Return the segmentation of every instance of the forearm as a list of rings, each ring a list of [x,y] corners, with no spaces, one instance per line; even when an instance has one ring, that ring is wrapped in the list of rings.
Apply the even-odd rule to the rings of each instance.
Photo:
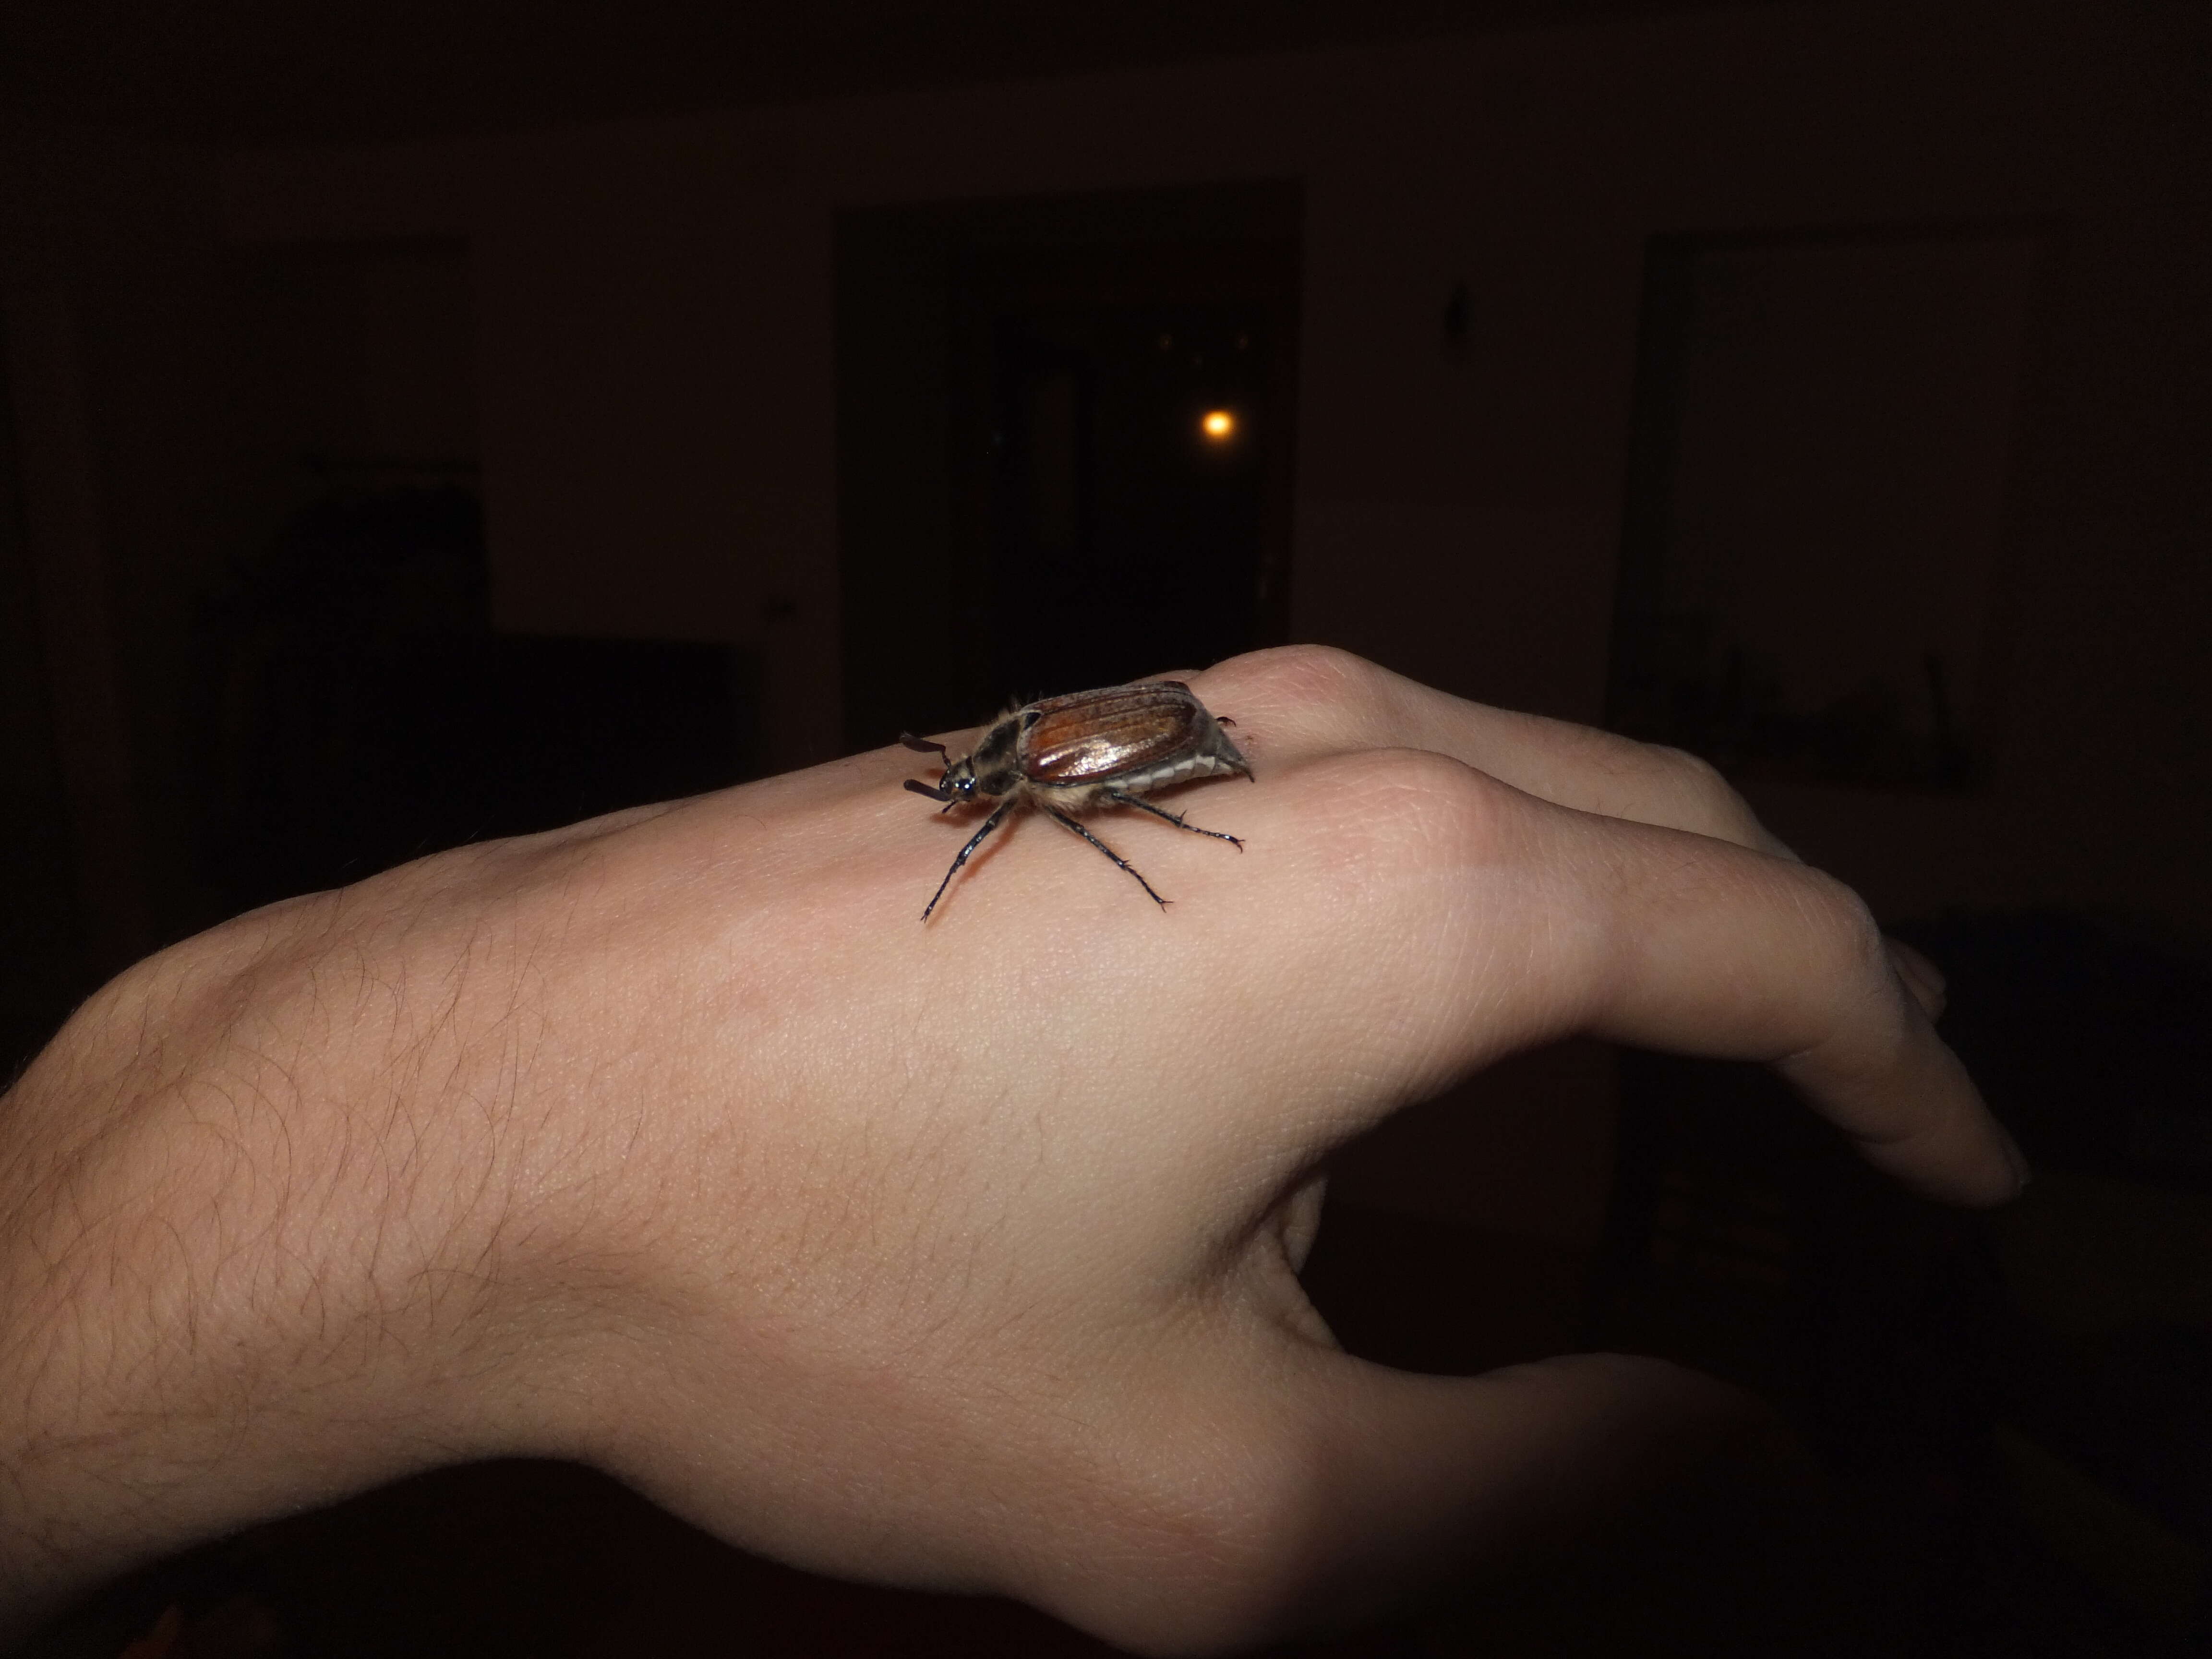
[[[126,975],[88,1005],[0,1104],[0,1631],[33,1619],[131,1564],[286,1510],[328,1500],[416,1468],[499,1449],[514,1423],[501,1368],[501,1267],[492,1170],[463,1138],[421,1134],[422,1096],[404,1096],[362,1057],[392,1047],[362,1000],[369,988],[323,958],[306,984],[278,919],[194,940]]]

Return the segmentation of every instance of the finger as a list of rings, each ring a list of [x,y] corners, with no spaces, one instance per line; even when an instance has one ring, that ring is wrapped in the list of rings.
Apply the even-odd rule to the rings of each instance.
[[[1326,1198],[1327,1171],[1318,1171],[1306,1180],[1280,1208],[1278,1223],[1281,1255],[1292,1276],[1303,1271],[1317,1239]]]
[[[1669,830],[1565,817],[1566,834],[1607,843],[1607,858],[1574,860],[1592,874],[1584,893],[1612,925],[1597,967],[1593,1030],[1618,1040],[1672,1051],[1768,1062],[1855,1142],[1868,1161],[1928,1195],[1952,1202],[1989,1205],[2016,1196],[2026,1173],[2015,1148],[1990,1116],[1971,1079],[1898,971],[1863,902],[1839,883],[1804,866]]]
[[[1623,827],[1613,832],[1614,860],[1595,896],[1616,921],[1595,1024],[1599,1033],[1651,1048],[1770,1062],[1873,1164],[1929,1195],[1956,1202],[1996,1203],[2015,1196],[2024,1173],[1970,1079],[1900,974],[1863,903],[1841,884],[1802,866],[1662,830]]]
[[[1948,981],[1933,963],[1917,949],[1895,938],[1887,938],[1884,945],[1897,971],[1930,1021],[1940,1019],[1948,1004]]]
[[[1216,714],[1231,710],[1266,757],[1280,761],[1369,748],[1416,748],[1449,756],[1548,801],[1601,815],[1692,831],[1783,856],[1793,856],[1710,764],[1681,750],[1645,744],[1573,723],[1490,707],[1442,693],[1346,653],[1315,647],[1292,647],[1236,658],[1204,675],[1200,692]]]
[[[1425,1098],[1504,1054],[1570,1035],[1588,1034],[1664,1051],[1772,1063],[1877,1165],[1926,1194],[1954,1202],[1990,1204],[2014,1196],[2023,1173],[1967,1076],[1905,985],[1863,902],[1833,879],[1799,864],[1706,836],[1564,809],[1440,757],[1402,753],[1334,756],[1292,774],[1298,817],[1252,830],[1252,846],[1311,865],[1290,874],[1316,889],[1285,905],[1276,892],[1231,889],[1253,930],[1238,939],[1249,959],[1279,962],[1304,996],[1251,1014],[1274,1022],[1286,1090],[1350,1076],[1364,1083],[1357,1129],[1412,1099]]]
[[[1522,1574],[1596,1534],[1667,1488],[1680,1490],[1722,1466],[1775,1483],[1784,1470],[1795,1474],[1790,1439],[1767,1407],[1732,1386],[1660,1360],[1601,1354],[1568,1356],[1464,1379],[1402,1374],[1340,1355],[1317,1353],[1279,1420],[1310,1466],[1325,1470],[1326,1502],[1316,1505],[1300,1552],[1300,1585],[1314,1613],[1340,1619],[1361,1608],[1380,1613],[1450,1571]]]

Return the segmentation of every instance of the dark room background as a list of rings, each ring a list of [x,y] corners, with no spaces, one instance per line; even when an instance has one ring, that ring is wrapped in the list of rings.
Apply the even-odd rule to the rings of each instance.
[[[1336,643],[1455,693],[1680,744],[1719,763],[1774,830],[1954,969],[1956,1034],[2045,1170],[2030,1200],[1967,1236],[1888,1212],[1793,1141],[1734,1164],[1696,1126],[1772,1121],[1763,1096],[1577,1043],[1516,1059],[1348,1157],[1332,1199],[1338,1240],[1456,1262],[1442,1336],[1376,1323],[1377,1355],[1450,1370],[1607,1339],[1680,1352],[1788,1392],[1860,1450],[1896,1425],[1820,1395],[1848,1352],[1884,1354],[1866,1399],[1923,1374],[1850,1322],[1938,1261],[1987,1279],[2033,1397],[1978,1405],[1982,1461],[1897,1501],[1956,1544],[1955,1486],[1983,1479],[2081,1595],[2045,1622],[2201,1637],[2212,1517],[2212,1152],[2200,966],[2212,921],[2212,21],[2170,0],[1808,4],[1383,9],[1368,27],[1187,33],[1061,57],[817,55],[807,73],[591,76],[588,51],[471,94],[452,66],[411,104],[286,88],[226,102],[221,74],[163,98],[102,92],[96,53],[48,87],[19,67],[0,136],[0,1066],[11,1066],[117,966],[246,905],[451,844],[821,761],[1036,696],[1291,640]],[[1042,622],[1074,607],[1098,625],[1039,651]],[[2100,1442],[2081,1422],[2161,1424],[2143,1443]]]

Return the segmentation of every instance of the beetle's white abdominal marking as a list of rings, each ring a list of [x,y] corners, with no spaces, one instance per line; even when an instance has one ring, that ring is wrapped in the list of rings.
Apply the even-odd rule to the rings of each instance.
[[[902,733],[906,747],[945,757],[945,771],[935,786],[908,779],[903,787],[951,806],[981,799],[997,803],[991,813],[956,858],[921,916],[926,922],[959,870],[988,836],[1018,805],[1033,805],[1091,844],[1136,881],[1163,908],[1168,902],[1125,860],[1074,817],[1103,805],[1132,806],[1185,830],[1243,848],[1239,837],[1188,824],[1182,817],[1139,799],[1140,795],[1188,779],[1233,774],[1252,778],[1251,768],[1222,729],[1232,722],[1216,719],[1182,682],[1160,681],[1113,687],[1052,698],[1010,710],[991,724],[972,753],[954,760],[944,745]]]

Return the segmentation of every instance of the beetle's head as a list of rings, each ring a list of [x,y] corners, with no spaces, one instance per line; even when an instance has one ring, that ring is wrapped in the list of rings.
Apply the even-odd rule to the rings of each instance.
[[[947,809],[975,798],[977,781],[971,757],[951,761],[945,746],[902,732],[901,741],[905,746],[921,752],[933,752],[946,758],[942,777],[935,786],[909,778],[903,782],[908,790],[944,803]]]
[[[948,762],[937,789],[941,798],[953,804],[971,801],[978,793],[979,781],[975,768],[973,757]]]

